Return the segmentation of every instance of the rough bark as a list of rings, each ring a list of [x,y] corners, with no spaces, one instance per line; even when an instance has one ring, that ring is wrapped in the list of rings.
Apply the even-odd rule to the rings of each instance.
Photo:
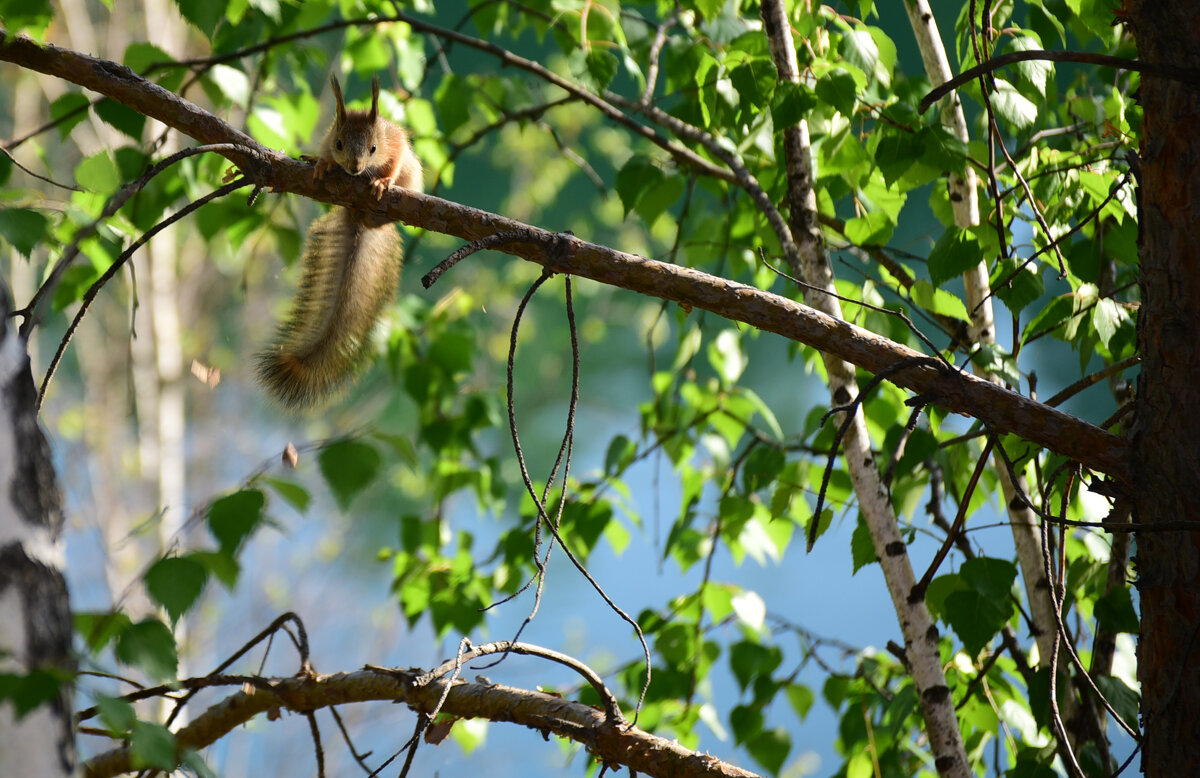
[[[1196,531],[1142,532],[1137,536],[1136,569],[1142,616],[1138,647],[1144,737],[1143,771],[1151,777],[1200,775],[1200,501],[1200,242],[1195,238],[1200,221],[1200,88],[1144,74],[1139,96],[1144,112],[1141,147],[1140,201],[1142,301],[1138,321],[1142,360],[1134,438],[1134,521],[1152,530],[1159,521],[1196,521]],[[1142,60],[1200,69],[1200,5],[1192,0],[1135,0],[1126,4]]]
[[[620,765],[638,773],[663,778],[756,778],[756,774],[707,755],[684,748],[676,741],[658,737],[625,723],[606,719],[605,712],[558,696],[496,684],[454,682],[440,709],[437,704],[447,682],[442,680],[422,684],[420,670],[366,670],[328,675],[301,674],[286,678],[264,679],[255,687],[249,687],[218,702],[175,733],[178,749],[202,749],[260,714],[271,711],[311,712],[327,707],[374,700],[390,700],[426,713],[436,709],[452,716],[513,723],[582,743],[596,759],[612,767]],[[130,748],[122,747],[100,754],[86,764],[86,778],[105,778],[133,771]]]

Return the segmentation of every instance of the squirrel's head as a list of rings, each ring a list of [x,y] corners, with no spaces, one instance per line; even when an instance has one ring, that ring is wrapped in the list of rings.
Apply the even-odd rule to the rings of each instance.
[[[368,111],[346,109],[342,92],[337,77],[331,74],[331,85],[336,101],[336,113],[332,151],[334,161],[353,176],[378,163],[376,156],[384,152],[378,148],[380,138],[378,123],[379,82],[377,76],[372,79],[372,102]]]

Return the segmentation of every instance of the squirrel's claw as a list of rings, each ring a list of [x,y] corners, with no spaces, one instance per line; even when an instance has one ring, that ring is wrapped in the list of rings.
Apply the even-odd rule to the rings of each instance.
[[[320,158],[317,161],[313,171],[313,177],[314,181],[319,180],[331,169],[338,164],[332,160]]]

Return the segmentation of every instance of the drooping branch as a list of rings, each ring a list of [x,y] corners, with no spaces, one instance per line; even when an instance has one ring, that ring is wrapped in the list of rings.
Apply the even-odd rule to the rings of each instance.
[[[920,353],[867,330],[826,315],[785,297],[696,270],[637,256],[431,196],[395,189],[380,202],[365,181],[336,170],[315,183],[310,165],[264,147],[209,112],[140,77],[122,65],[0,31],[0,59],[58,77],[102,93],[203,143],[231,143],[255,149],[254,161],[236,149],[221,152],[258,185],[364,211],[380,222],[399,221],[473,242],[499,232],[521,231],[531,238],[503,245],[502,250],[546,267],[710,312],[772,332],[836,356],[872,373]],[[950,411],[981,419],[995,432],[1015,434],[1125,483],[1129,481],[1128,443],[1098,427],[970,375],[919,367],[897,373],[892,382]]]
[[[604,711],[553,695],[496,684],[457,682],[451,685],[440,712],[462,718],[479,718],[512,723],[579,742],[604,763],[625,766],[632,771],[665,778],[696,776],[753,778],[754,774],[707,755],[686,749],[677,742],[655,736],[621,722],[608,720]],[[175,733],[178,750],[204,748],[261,713],[280,709],[304,714],[335,705],[373,701],[394,701],[426,713],[434,709],[446,688],[443,680],[426,681],[420,670],[390,670],[386,672],[368,670],[328,675],[302,675],[266,680],[262,686],[238,692],[217,703]],[[122,746],[89,760],[84,773],[87,778],[105,778],[132,771],[130,748]]]

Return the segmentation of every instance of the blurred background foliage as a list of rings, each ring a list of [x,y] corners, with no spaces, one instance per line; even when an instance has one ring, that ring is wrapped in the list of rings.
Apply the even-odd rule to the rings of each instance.
[[[390,3],[359,0],[148,0],[0,1],[7,28],[120,62],[288,154],[312,152],[332,115],[327,76],[337,73],[350,103],[364,103],[374,74],[384,82],[383,112],[411,130],[429,194],[803,299],[759,258],[779,256],[778,243],[751,199],[730,182],[697,172],[580,98],[599,94],[640,124],[640,96],[734,150],[777,204],[785,195],[779,127],[806,117],[812,133],[818,199],[843,296],[906,311],[954,363],[971,357],[1022,391],[1048,394],[1133,354],[1137,226],[1124,152],[1137,144],[1136,76],[1107,69],[1028,61],[996,73],[991,101],[1016,167],[998,164],[1001,223],[989,198],[982,227],[957,228],[946,195],[946,173],[990,158],[978,83],[963,88],[973,141],[963,144],[915,106],[930,87],[899,3],[796,4],[791,16],[805,77],[798,86],[778,82],[753,1]],[[495,252],[472,256],[426,293],[418,277],[457,246],[456,240],[408,228],[402,292],[377,334],[375,365],[329,410],[293,418],[266,404],[247,365],[287,308],[304,231],[324,205],[265,192],[255,204],[228,196],[160,235],[96,298],[52,384],[43,410],[68,496],[72,594],[86,667],[153,681],[206,673],[283,610],[297,610],[308,625],[318,671],[351,669],[364,663],[433,666],[460,640],[510,639],[533,606],[533,590],[507,602],[533,575],[535,508],[523,485],[506,419],[505,367],[516,308],[541,269]],[[647,635],[655,666],[640,725],[772,775],[933,775],[911,681],[886,645],[900,635],[841,461],[832,474],[816,552],[801,551],[832,439],[820,360],[813,351],[706,314],[583,280],[573,283],[581,388],[561,530],[574,554]],[[110,194],[191,140],[69,84],[9,68],[0,131],[19,163],[78,191],[38,181],[0,157],[7,282],[24,305],[83,226],[98,218]],[[945,563],[927,593],[969,753],[979,771],[1018,776],[1052,774],[1047,679],[999,648],[1005,625],[1032,651],[995,474],[989,470],[971,497],[968,542]],[[982,450],[968,423],[929,408],[899,453],[907,394],[885,383],[864,404],[879,460],[895,459],[890,492],[917,566],[929,563]],[[521,322],[514,406],[529,474],[554,513],[562,483],[547,485],[570,409],[572,358],[561,277],[542,286]],[[32,348],[36,375],[43,372],[86,291],[141,232],[220,183],[229,163],[209,154],[173,164],[80,244],[81,254],[46,301]],[[604,674],[632,708],[646,673],[636,637],[556,551],[540,613],[521,638],[578,655]],[[1099,620],[1120,636],[1108,692],[1128,721],[1137,720],[1130,634],[1138,624],[1128,585],[1109,583],[1110,535],[1082,530],[1065,538],[1070,623],[1086,661]],[[1133,55],[1109,0],[991,2],[994,52],[1061,47]],[[460,721],[453,746],[423,749],[417,764],[443,775],[596,771],[572,744],[556,749],[510,727]],[[196,772],[242,777],[292,759],[291,771],[314,773],[304,722],[255,723],[191,763]],[[967,320],[959,274],[985,256],[1000,307],[999,344],[966,354],[957,333]],[[344,712],[358,747],[380,761],[407,738],[407,713],[382,705]],[[162,712],[120,706],[121,683],[85,676],[82,696],[105,701],[102,725],[115,735],[152,731]],[[515,657],[489,673],[508,684],[556,689],[595,702],[572,676]],[[937,2],[933,9],[959,71],[974,64],[966,3]],[[1064,406],[1098,424],[1126,400],[1125,373]],[[891,339],[924,348],[898,319],[851,303],[845,317]],[[1075,486],[1067,516],[1103,519],[1108,506]],[[498,51],[509,50],[573,85],[568,92],[530,68],[503,64]],[[1058,460],[1033,450],[1019,456],[1035,484]],[[340,775],[355,768],[346,746],[327,735],[327,758]],[[295,660],[277,643],[263,672],[292,673]],[[278,460],[288,442],[299,448],[295,469]],[[1034,212],[1062,242],[1061,264]],[[142,736],[147,765],[162,755]],[[257,671],[260,652],[237,670]]]

